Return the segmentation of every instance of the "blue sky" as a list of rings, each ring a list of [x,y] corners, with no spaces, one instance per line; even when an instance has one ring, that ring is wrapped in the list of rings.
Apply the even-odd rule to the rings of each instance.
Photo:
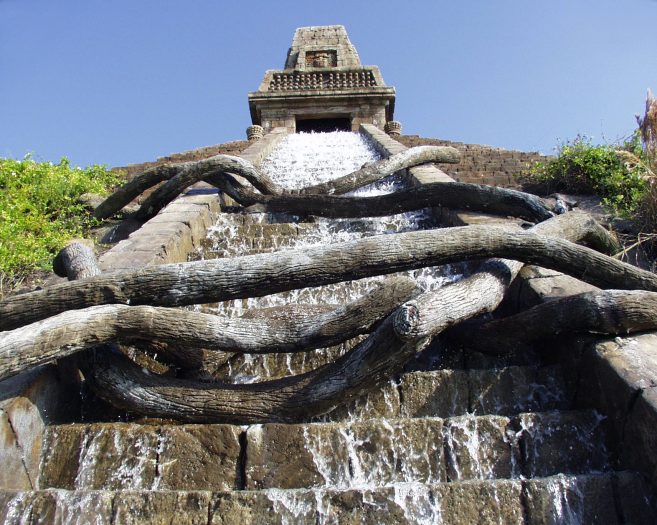
[[[459,2],[425,1],[318,2],[283,0],[272,1],[64,0],[0,0],[0,156],[21,158],[30,151],[39,159],[56,161],[64,155],[77,165],[101,163],[113,166],[149,160],[171,153],[242,138],[250,121],[246,94],[257,89],[266,69],[281,69],[296,26],[343,24],[365,64],[379,65],[386,83],[397,88],[396,119],[402,121],[404,133],[548,153],[561,141],[584,133],[598,142],[611,142],[630,134],[635,126],[634,115],[642,111],[647,87],[657,91],[657,0],[552,0],[548,2],[498,0]]]

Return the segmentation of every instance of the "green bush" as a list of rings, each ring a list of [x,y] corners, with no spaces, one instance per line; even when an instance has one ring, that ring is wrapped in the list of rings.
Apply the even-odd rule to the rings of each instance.
[[[106,194],[110,188],[119,182],[119,176],[102,166],[94,165],[84,169],[71,167],[69,161],[64,158],[57,164],[46,162],[37,162],[26,156],[25,160],[0,159],[0,276],[4,282],[16,280],[37,269],[49,269],[53,256],[72,238],[83,235],[94,223],[94,219],[77,200],[84,193]]]
[[[561,146],[556,157],[544,163],[540,163],[533,167],[530,175],[531,179],[545,186],[548,192],[594,193],[603,199],[603,203],[620,216],[631,217],[639,208],[648,188],[647,175],[649,171],[637,155],[641,154],[640,144],[634,138],[621,148],[605,145],[594,145],[583,136]]]

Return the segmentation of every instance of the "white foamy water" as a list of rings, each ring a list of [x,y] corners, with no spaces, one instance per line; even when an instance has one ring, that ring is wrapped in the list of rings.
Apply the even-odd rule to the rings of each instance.
[[[316,218],[311,222],[299,222],[299,218],[256,214],[223,213],[208,235],[212,245],[205,257],[232,257],[258,253],[334,244],[373,235],[392,234],[435,226],[433,216],[421,211],[382,217],[351,219],[334,219]],[[380,158],[376,150],[359,134],[347,132],[289,134],[263,163],[262,170],[277,183],[288,189],[299,189],[344,176]],[[354,300],[371,291],[386,276],[378,276],[369,278],[317,287],[310,287],[261,297],[226,301],[209,310],[219,315],[240,316],[248,309],[295,304],[343,304]],[[233,380],[243,382],[259,381],[275,370],[280,357],[263,355],[256,358],[244,357],[230,373]],[[425,290],[436,289],[458,277],[450,273],[448,267],[430,267],[406,272]],[[403,187],[403,180],[392,176],[351,193],[360,196],[373,196],[392,192]],[[286,374],[304,371],[305,360],[297,355],[289,358]],[[325,356],[328,362],[348,350],[346,346],[335,355],[335,349]]]

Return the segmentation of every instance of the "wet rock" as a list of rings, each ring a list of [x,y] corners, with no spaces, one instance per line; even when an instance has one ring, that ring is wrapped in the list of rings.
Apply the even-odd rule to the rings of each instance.
[[[598,413],[591,411],[571,411],[569,412],[553,412],[521,414],[518,418],[523,467],[523,474],[527,477],[549,476],[558,473],[567,473],[576,474],[607,469],[609,467],[602,423],[603,419]]]
[[[510,478],[518,476],[518,453],[514,439],[508,439],[509,423],[509,418],[498,416],[463,416],[449,419],[445,421],[444,435],[447,478],[452,481],[476,479]]]
[[[458,370],[440,370],[432,372],[416,372],[404,374],[401,379],[401,389],[403,401],[402,406],[402,415],[408,417],[422,417],[426,416],[447,417],[463,413],[468,410],[468,379],[467,372]]]
[[[643,479],[641,475],[631,472],[619,472],[614,475],[615,488],[615,492],[618,496],[620,512],[622,518],[621,522],[636,525],[652,525],[657,522],[657,503],[654,492],[647,482]]]
[[[657,388],[647,388],[637,397],[627,418],[627,422],[625,427],[624,440],[620,448],[621,463],[629,468],[635,469],[644,474],[657,486],[657,458],[655,454],[657,447],[657,401]]]
[[[373,420],[355,423],[331,423],[300,425],[288,425],[272,424],[250,427],[247,433],[247,489],[272,488],[293,488],[330,486],[343,488],[408,481],[432,482],[444,479],[442,452],[442,419],[424,419],[420,420]]]
[[[74,425],[66,425],[52,426],[46,429],[44,436],[44,449],[48,452],[43,454],[38,484],[38,488],[42,489],[51,488],[74,489],[80,465],[80,456],[85,440],[87,429],[87,425],[72,424]]]
[[[137,492],[124,491],[115,493],[113,509],[114,514],[112,523],[130,525],[169,525],[173,523],[183,525],[204,525],[208,523],[208,513],[211,497],[210,492],[169,492],[165,491],[147,492],[143,491]]]
[[[31,491],[0,494],[0,521],[6,525],[36,525],[40,524],[73,525],[85,525],[89,523],[104,525],[112,523],[112,494],[105,492],[74,492],[59,490]]]
[[[564,388],[560,381],[560,376],[555,368],[546,369],[530,367],[518,367],[514,366],[501,369],[485,370],[471,370],[469,374],[471,411],[477,414],[515,415],[521,412],[544,411],[562,407],[565,396]]]
[[[116,424],[66,425],[53,427],[48,430],[46,440],[48,453],[44,455],[39,486],[45,488],[115,490],[156,489],[185,490],[222,490],[236,488],[240,452],[239,439],[240,428],[228,425],[204,425],[158,426],[114,423]]]
[[[501,480],[489,482],[444,483],[436,487],[434,497],[440,506],[442,522],[446,525],[457,525],[479,523],[504,523],[505,525],[524,524],[523,511],[521,501],[521,485],[519,481]]]
[[[159,434],[157,471],[155,485],[156,489],[185,490],[228,490],[237,488],[237,476],[240,451],[239,438],[240,428],[232,425],[185,425],[178,427],[173,426],[162,427]]]
[[[618,523],[610,477],[605,475],[579,476],[571,476],[560,475],[549,478],[523,481],[527,516],[527,523],[531,525],[560,525],[566,523],[613,525]]]
[[[365,395],[341,404],[336,409],[326,414],[315,419],[320,422],[337,421],[352,421],[358,419],[389,418],[396,418],[400,416],[400,399],[398,387],[393,379]]]

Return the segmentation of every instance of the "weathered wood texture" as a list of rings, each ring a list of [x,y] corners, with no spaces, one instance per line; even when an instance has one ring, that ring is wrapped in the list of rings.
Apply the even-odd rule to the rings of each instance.
[[[93,242],[85,240],[75,240],[70,242],[67,246],[60,251],[53,261],[53,270],[59,277],[66,277],[71,281],[99,275],[101,273],[93,247]]]
[[[460,154],[457,148],[437,146],[419,146],[402,151],[387,158],[367,164],[360,169],[342,177],[301,189],[300,194],[327,194],[340,195],[370,184],[404,169],[427,163],[458,163],[460,159]]]
[[[598,292],[590,292],[552,300],[509,317],[492,321],[476,326],[469,326],[454,333],[450,338],[467,347],[488,354],[501,354],[521,350],[537,341],[547,340],[565,333],[586,332],[613,334],[623,334],[657,329],[657,293],[644,291],[607,290]]]
[[[236,192],[241,199],[235,199],[244,205],[254,204],[257,195],[281,195],[288,192],[249,162],[242,158],[228,155],[217,155],[208,159],[177,164],[168,164],[153,168],[136,177],[118,189],[95,209],[94,214],[99,219],[110,217],[146,190],[163,181],[168,181],[148,197],[134,216],[135,219],[145,220],[153,216],[189,186],[203,180],[218,187],[233,197],[232,192]],[[455,148],[432,146],[422,146],[404,151],[389,158],[371,164],[335,181],[305,189],[304,192],[318,193],[324,191],[332,193],[344,193],[375,181],[405,168],[429,162],[458,162],[459,154]],[[231,177],[227,180],[221,176],[230,174],[240,175],[249,181],[260,193],[244,188]]]
[[[0,335],[0,380],[31,368],[100,344],[109,343],[131,343],[142,340],[169,344],[166,351],[170,354],[181,348],[188,354],[200,349],[247,353],[297,352],[334,345],[370,331],[372,327],[394,309],[419,291],[414,282],[406,277],[392,277],[363,297],[329,312],[310,317],[298,317],[284,316],[277,312],[271,317],[266,316],[267,311],[260,311],[257,318],[229,318],[183,310],[145,306],[109,305],[97,306],[79,310],[72,310]]]
[[[147,267],[139,270],[110,273],[9,298],[0,303],[0,328],[6,331],[68,310],[103,304],[147,304],[165,306],[176,306],[207,303],[247,297],[256,297],[303,287],[323,285],[348,280],[459,261],[495,257],[507,257],[557,270],[604,288],[657,290],[657,275],[564,240],[540,235],[531,231],[509,231],[499,227],[470,226],[466,227],[375,236],[331,245],[224,259]]]
[[[488,186],[455,182],[447,183],[438,182],[400,190],[388,194],[366,197],[323,195],[291,195],[287,194],[275,196],[263,195],[258,197],[259,202],[248,209],[252,212],[283,212],[299,215],[314,215],[333,218],[344,217],[369,217],[384,216],[437,206],[519,217],[536,222],[548,219],[554,215],[552,207],[548,201],[536,196],[514,190]]]
[[[95,363],[87,369],[87,374],[96,391],[114,404],[140,413],[191,421],[224,421],[238,423],[257,423],[269,421],[296,421],[328,411],[337,405],[366,392],[395,373],[436,334],[453,324],[495,309],[502,299],[509,284],[523,264],[514,261],[491,260],[484,263],[480,272],[467,279],[432,292],[428,292],[396,309],[367,339],[336,361],[303,375],[248,385],[229,385],[167,378],[143,373],[140,368],[126,360],[108,353],[97,353]],[[590,222],[579,215],[570,222],[563,216],[538,225],[535,229],[549,235],[565,234],[574,240],[590,234]]]
[[[146,199],[137,213],[139,218],[147,218],[157,213],[156,206],[163,206],[174,198],[189,185],[204,179],[205,174],[213,172],[224,172],[236,174],[245,178],[258,190],[267,194],[276,195],[286,191],[245,159],[229,155],[217,155],[207,159],[177,164],[167,164],[153,168],[138,176],[118,189],[114,194],[109,197],[94,211],[94,215],[100,219],[109,217],[142,193],[147,189],[163,181],[167,181],[164,185]]]
[[[70,309],[102,304],[119,303],[172,305],[191,304],[263,295],[305,286],[327,284],[344,280],[461,260],[497,255],[519,256],[523,260],[566,271],[595,284],[629,288],[649,288],[655,286],[655,275],[559,239],[549,239],[530,232],[513,232],[494,227],[473,227],[460,228],[379,236],[329,246],[234,258],[154,267],[135,271],[117,272],[89,279],[85,282],[61,285],[11,298],[0,303],[1,320],[3,328],[49,316]],[[571,213],[563,219],[580,216]]]
[[[85,377],[96,393],[115,405],[138,413],[192,422],[204,422],[259,423],[273,421],[294,421],[329,411],[336,406],[365,393],[381,382],[385,381],[429,341],[421,340],[400,339],[396,333],[393,319],[389,315],[368,338],[336,361],[305,374],[254,384],[228,384],[169,378],[146,373],[129,360],[111,352],[97,352],[84,371]]]

